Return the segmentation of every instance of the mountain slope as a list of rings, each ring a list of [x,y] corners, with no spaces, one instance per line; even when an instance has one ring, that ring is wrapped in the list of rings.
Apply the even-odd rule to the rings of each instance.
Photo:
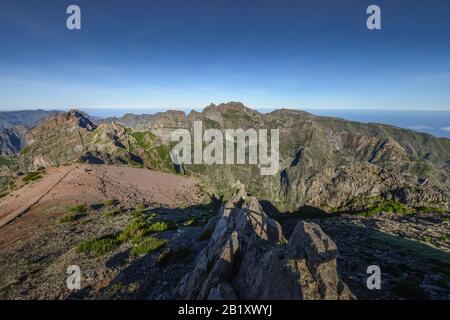
[[[238,179],[259,199],[268,201],[276,208],[283,211],[295,211],[305,205],[318,207],[328,211],[358,211],[370,206],[391,207],[403,203],[410,207],[447,208],[450,189],[450,140],[385,125],[361,123],[326,117],[320,117],[301,111],[282,109],[264,115],[237,102],[208,106],[201,113],[193,111],[188,115],[177,111],[169,111],[139,120],[139,116],[130,116],[104,121],[97,128],[85,114],[73,111],[35,127],[27,140],[28,145],[22,152],[23,163],[29,167],[60,165],[72,161],[84,161],[94,163],[118,163],[136,165],[171,172],[176,171],[170,160],[170,133],[177,128],[193,129],[194,120],[202,121],[204,128],[216,128],[222,131],[229,128],[280,129],[280,170],[273,176],[261,176],[257,165],[185,165],[182,172],[198,176],[209,186],[212,192],[228,197],[233,190],[233,185]],[[73,116],[78,120],[70,120]],[[125,127],[121,123],[132,127]]]
[[[23,146],[25,134],[27,130],[25,127],[18,125],[13,127],[0,129],[0,155],[11,155],[15,154],[21,150]]]

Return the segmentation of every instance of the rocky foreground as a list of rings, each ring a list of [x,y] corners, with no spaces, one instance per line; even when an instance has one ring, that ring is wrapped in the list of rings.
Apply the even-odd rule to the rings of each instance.
[[[177,297],[185,299],[243,299],[247,300],[262,299],[282,299],[286,300],[297,299],[303,300],[342,299],[354,299],[354,296],[338,275],[336,259],[339,254],[336,245],[321,229],[317,224],[299,221],[288,241],[284,238],[280,224],[274,220],[267,217],[256,198],[248,197],[243,185],[239,185],[238,190],[228,202],[224,204],[216,217],[209,222],[212,233],[210,241],[197,257],[193,270],[185,276],[175,290]]]
[[[322,217],[306,217],[278,214],[266,214],[258,200],[247,193],[241,184],[235,186],[237,190],[229,200],[221,205],[219,201],[206,203],[200,187],[192,181],[173,175],[166,177],[177,182],[178,188],[164,189],[166,183],[157,172],[123,167],[80,165],[73,174],[67,175],[56,188],[78,190],[78,206],[62,192],[50,192],[27,211],[0,228],[0,299],[450,299],[450,255],[448,239],[450,215],[446,214],[416,214],[408,215],[384,214],[373,217],[333,214]],[[366,267],[373,264],[379,265],[382,272],[382,290],[368,290],[366,284]],[[81,290],[69,291],[66,285],[66,268],[71,265],[78,265],[82,272]],[[51,178],[51,173],[43,173],[42,179],[27,184],[25,188],[35,188]],[[127,170],[136,171],[136,182],[125,179]],[[118,199],[108,198],[127,184]],[[150,172],[146,184],[140,184],[138,177],[146,175]],[[84,183],[78,186],[75,176],[85,176]]]

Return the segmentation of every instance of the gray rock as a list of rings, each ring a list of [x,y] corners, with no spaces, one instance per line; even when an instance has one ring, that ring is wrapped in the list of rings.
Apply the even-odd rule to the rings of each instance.
[[[175,296],[182,299],[354,299],[353,295],[347,287],[340,279],[336,269],[337,248],[333,241],[316,224],[302,222],[298,224],[289,241],[283,237],[281,227],[276,221],[267,217],[256,198],[247,196],[244,186],[238,183],[238,190],[224,206],[220,209],[215,229],[208,244],[197,258],[193,270],[184,277],[175,289]]]

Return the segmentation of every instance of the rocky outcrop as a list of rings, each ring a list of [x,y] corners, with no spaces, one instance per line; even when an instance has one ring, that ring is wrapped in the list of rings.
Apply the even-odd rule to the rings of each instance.
[[[299,222],[288,241],[283,237],[281,226],[274,220],[267,217],[256,198],[248,196],[242,184],[238,184],[238,190],[220,210],[216,220],[215,227],[208,244],[197,258],[193,270],[182,279],[175,290],[176,297],[183,299],[354,299],[354,295],[340,279],[337,270],[336,259],[339,251],[333,241],[315,223]],[[211,227],[210,223],[205,228]]]
[[[45,167],[69,164],[75,162],[83,162],[95,164],[127,164],[154,169],[160,171],[171,172],[175,170],[170,158],[169,147],[153,134],[147,131],[141,132],[129,129],[116,122],[102,122],[98,126],[84,113],[76,110],[72,110],[48,119],[35,127],[26,135],[27,146],[20,152],[20,162],[24,170],[33,170],[41,166]]]
[[[65,113],[61,113],[42,122],[27,133],[26,138],[26,146],[21,152],[21,162],[26,169],[34,169],[41,166],[45,167],[61,165],[67,164],[77,159],[86,152],[86,146],[90,139],[91,134],[96,128],[96,126],[85,113],[76,110],[72,110]]]

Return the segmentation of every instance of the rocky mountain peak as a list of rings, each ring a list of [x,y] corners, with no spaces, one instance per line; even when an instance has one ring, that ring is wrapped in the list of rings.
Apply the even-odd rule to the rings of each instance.
[[[75,124],[79,126],[81,128],[91,131],[95,130],[96,126],[85,112],[80,111],[76,109],[72,109],[67,112],[60,115],[58,120],[69,123]]]

